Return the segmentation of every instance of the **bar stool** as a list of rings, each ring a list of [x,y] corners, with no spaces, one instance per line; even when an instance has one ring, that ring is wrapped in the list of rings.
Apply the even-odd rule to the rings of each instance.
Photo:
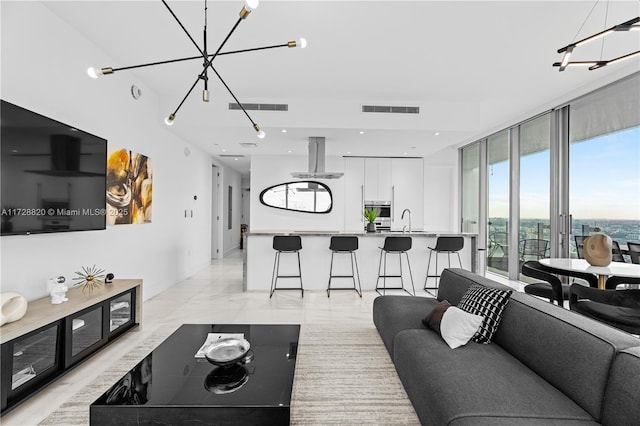
[[[273,248],[276,252],[274,260],[274,266],[271,285],[270,299],[275,291],[276,290],[300,290],[303,298],[304,294],[301,272],[300,257],[299,251],[302,247],[300,236],[273,236]],[[298,275],[280,275],[279,271],[280,257],[282,253],[296,254],[298,263]],[[300,287],[277,288],[277,282],[278,278],[300,278]]]
[[[341,288],[334,288],[334,290],[355,290],[361,298],[362,297],[362,293],[356,255],[354,251],[358,250],[359,244],[358,237],[354,236],[331,236],[329,249],[332,250],[331,259],[330,274],[328,283],[327,294],[330,298],[331,284],[332,278],[353,278],[353,287]],[[351,275],[333,275],[333,266],[334,254],[349,254],[351,262]],[[359,289],[356,286],[356,276]]]
[[[453,237],[438,237],[436,243],[435,247],[427,247],[430,250],[427,268],[427,274],[425,280],[424,291],[433,290],[438,290],[438,279],[440,276],[438,273],[438,255],[441,253],[447,253],[448,259],[448,266],[451,267],[450,257],[451,253],[455,253],[458,257],[460,268],[462,268],[461,258],[460,260],[459,251],[464,247],[464,238],[457,236]],[[431,256],[434,252],[436,253],[435,264],[435,275],[429,275]],[[436,287],[427,287],[427,280],[431,277],[436,278]]]
[[[411,295],[412,293],[405,289],[404,286],[402,271],[402,254],[405,254],[409,271],[414,297],[415,295],[415,291],[409,259],[407,251],[411,249],[412,245],[412,237],[386,237],[384,243],[383,247],[380,247],[381,251],[380,258],[378,276],[376,283],[376,291],[380,294],[386,293],[386,278],[400,278],[401,283],[401,287],[388,288],[390,289],[403,290]],[[398,254],[400,273],[399,275],[387,275],[386,268],[386,258],[388,253],[394,254]],[[380,293],[378,283],[380,278],[383,278],[383,293]],[[384,270],[382,276],[381,274],[382,262],[383,256],[384,254]]]

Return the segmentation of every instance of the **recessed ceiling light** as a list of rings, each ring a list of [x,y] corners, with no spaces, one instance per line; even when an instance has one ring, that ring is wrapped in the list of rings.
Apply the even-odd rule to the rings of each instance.
[[[291,153],[292,153],[292,150],[289,150],[286,152]]]
[[[287,130],[286,129],[282,129],[281,132],[283,133],[287,133]]]
[[[226,149],[222,149],[222,152],[226,152]]]
[[[12,149],[12,153],[17,153],[20,152],[16,149]]]
[[[439,132],[435,132],[434,134],[435,136],[439,136],[441,134]]]
[[[365,134],[365,132],[363,131],[358,132],[361,134]]]
[[[347,151],[346,154],[351,154],[351,152],[349,151]]]
[[[237,161],[238,160],[237,156],[235,159],[234,157],[234,161]]]
[[[406,152],[404,152],[403,155],[408,155],[408,153]]]

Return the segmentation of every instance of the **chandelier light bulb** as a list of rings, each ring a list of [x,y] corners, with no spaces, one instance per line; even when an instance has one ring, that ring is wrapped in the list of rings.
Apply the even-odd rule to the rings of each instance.
[[[257,8],[259,5],[259,0],[246,0],[245,2],[245,6],[248,11],[250,12]]]
[[[171,126],[174,124],[175,114],[171,113],[170,115],[165,118],[165,124],[169,126]]]
[[[263,139],[265,138],[266,134],[263,130],[259,130],[261,131],[258,131],[257,136],[258,138]]]
[[[307,45],[307,40],[304,38],[300,38],[298,41],[300,48],[305,49]]]
[[[90,68],[87,68],[87,72],[88,76],[94,79],[96,79],[102,74],[100,70],[96,68],[92,67],[88,67]]]

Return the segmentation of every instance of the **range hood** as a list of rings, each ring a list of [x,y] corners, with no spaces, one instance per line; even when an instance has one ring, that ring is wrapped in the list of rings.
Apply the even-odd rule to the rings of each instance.
[[[307,179],[337,179],[342,177],[345,174],[341,172],[325,172],[325,137],[309,137],[308,148],[308,162],[309,166],[307,172],[292,172],[291,174],[294,178]]]

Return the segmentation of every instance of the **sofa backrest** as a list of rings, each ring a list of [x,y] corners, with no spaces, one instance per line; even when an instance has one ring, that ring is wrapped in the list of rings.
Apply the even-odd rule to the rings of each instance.
[[[504,290],[513,290],[513,288],[505,286],[501,284],[478,275],[469,271],[457,268],[451,268],[442,270],[437,297],[438,301],[446,300],[453,305],[458,305],[462,296],[471,285],[478,283],[488,287]]]
[[[617,426],[637,424],[640,419],[640,347],[623,350],[616,355],[610,375],[605,394],[602,420],[602,424],[606,426]],[[640,338],[637,343],[640,345]]]
[[[639,345],[639,340],[631,335],[529,295],[514,291],[504,311],[501,323],[493,341],[516,357],[524,364],[575,401],[599,422],[602,416],[603,400],[611,367],[618,351]]]

